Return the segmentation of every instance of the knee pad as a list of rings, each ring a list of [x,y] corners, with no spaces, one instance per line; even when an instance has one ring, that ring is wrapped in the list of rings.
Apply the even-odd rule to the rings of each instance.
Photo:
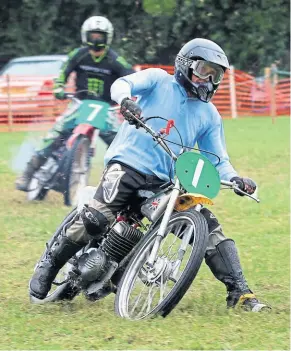
[[[205,218],[207,222],[209,231],[209,233],[211,233],[220,225],[217,219],[213,213],[209,210],[206,208],[202,208],[200,212]]]
[[[102,213],[91,207],[85,206],[82,210],[80,214],[86,230],[91,237],[97,238],[103,235],[106,231],[109,224],[109,222],[105,216]]]

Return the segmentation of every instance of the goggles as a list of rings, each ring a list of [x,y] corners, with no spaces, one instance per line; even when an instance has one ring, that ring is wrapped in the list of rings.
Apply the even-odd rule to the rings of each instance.
[[[88,32],[87,37],[87,41],[90,46],[99,47],[100,49],[105,47],[106,45],[106,34],[101,32],[95,32],[91,31],[93,32]]]
[[[206,79],[210,77],[211,77],[212,81],[212,83],[217,85],[218,84],[222,81],[224,75],[224,71],[222,67],[217,64],[202,60],[196,60],[194,61],[193,61],[190,67],[193,71],[193,74],[202,79]]]

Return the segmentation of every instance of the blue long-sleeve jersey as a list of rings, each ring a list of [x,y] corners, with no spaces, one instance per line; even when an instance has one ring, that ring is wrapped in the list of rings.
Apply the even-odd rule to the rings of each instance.
[[[193,147],[197,142],[199,148],[214,153],[220,157],[219,165],[217,157],[205,153],[206,157],[216,166],[221,179],[228,180],[237,174],[231,164],[226,150],[222,119],[215,106],[211,103],[206,103],[194,98],[189,98],[186,92],[177,82],[173,76],[160,69],[153,68],[131,74],[118,79],[113,85],[122,80],[126,81],[131,87],[131,95],[139,97],[137,101],[142,110],[142,117],[160,116],[168,120],[172,119],[181,136],[183,145]],[[158,145],[153,141],[152,137],[141,128],[137,129],[126,121],[122,125],[117,135],[105,155],[105,165],[110,161],[116,160],[124,163],[145,174],[154,174],[161,179],[167,181],[174,176],[174,167],[170,156]],[[146,123],[156,132],[165,127],[167,122],[160,119],[151,119]],[[167,139],[181,145],[180,136],[173,127]],[[178,145],[167,143],[177,156],[182,148]]]

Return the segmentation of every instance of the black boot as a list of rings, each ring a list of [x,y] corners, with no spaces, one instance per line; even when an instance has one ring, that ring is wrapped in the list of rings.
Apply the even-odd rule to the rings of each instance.
[[[269,307],[267,305],[260,303],[249,288],[246,280],[243,274],[237,250],[234,241],[231,239],[227,239],[222,241],[216,246],[216,250],[206,257],[206,262],[215,277],[226,285],[228,295],[226,299],[227,303],[227,308],[232,308],[239,305],[245,309],[256,312]]]
[[[72,241],[68,238],[66,236],[62,236],[60,239],[52,248],[47,250],[45,258],[38,264],[32,277],[29,286],[31,295],[39,299],[44,299],[47,295],[51,288],[51,285],[56,276],[59,271],[71,257],[73,257],[83,246],[76,243]]]
[[[21,191],[27,192],[29,184],[32,178],[34,173],[45,163],[46,159],[45,157],[39,154],[35,154],[27,164],[25,169],[22,175],[17,179],[15,184],[17,189]]]

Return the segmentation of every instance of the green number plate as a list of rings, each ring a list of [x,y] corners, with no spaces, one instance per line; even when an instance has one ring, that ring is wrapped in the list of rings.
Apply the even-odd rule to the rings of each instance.
[[[216,197],[220,189],[220,178],[218,173],[216,169],[208,159],[204,156],[200,154],[192,152],[185,152],[179,156],[176,162],[176,174],[182,185],[188,193],[196,193],[201,194],[209,198],[213,198]]]
[[[107,121],[108,115],[108,109],[110,106],[109,104],[104,102],[93,100],[83,100],[81,105],[79,108],[78,113],[77,124],[86,123],[90,124],[96,128],[101,130],[104,131],[109,129]]]

